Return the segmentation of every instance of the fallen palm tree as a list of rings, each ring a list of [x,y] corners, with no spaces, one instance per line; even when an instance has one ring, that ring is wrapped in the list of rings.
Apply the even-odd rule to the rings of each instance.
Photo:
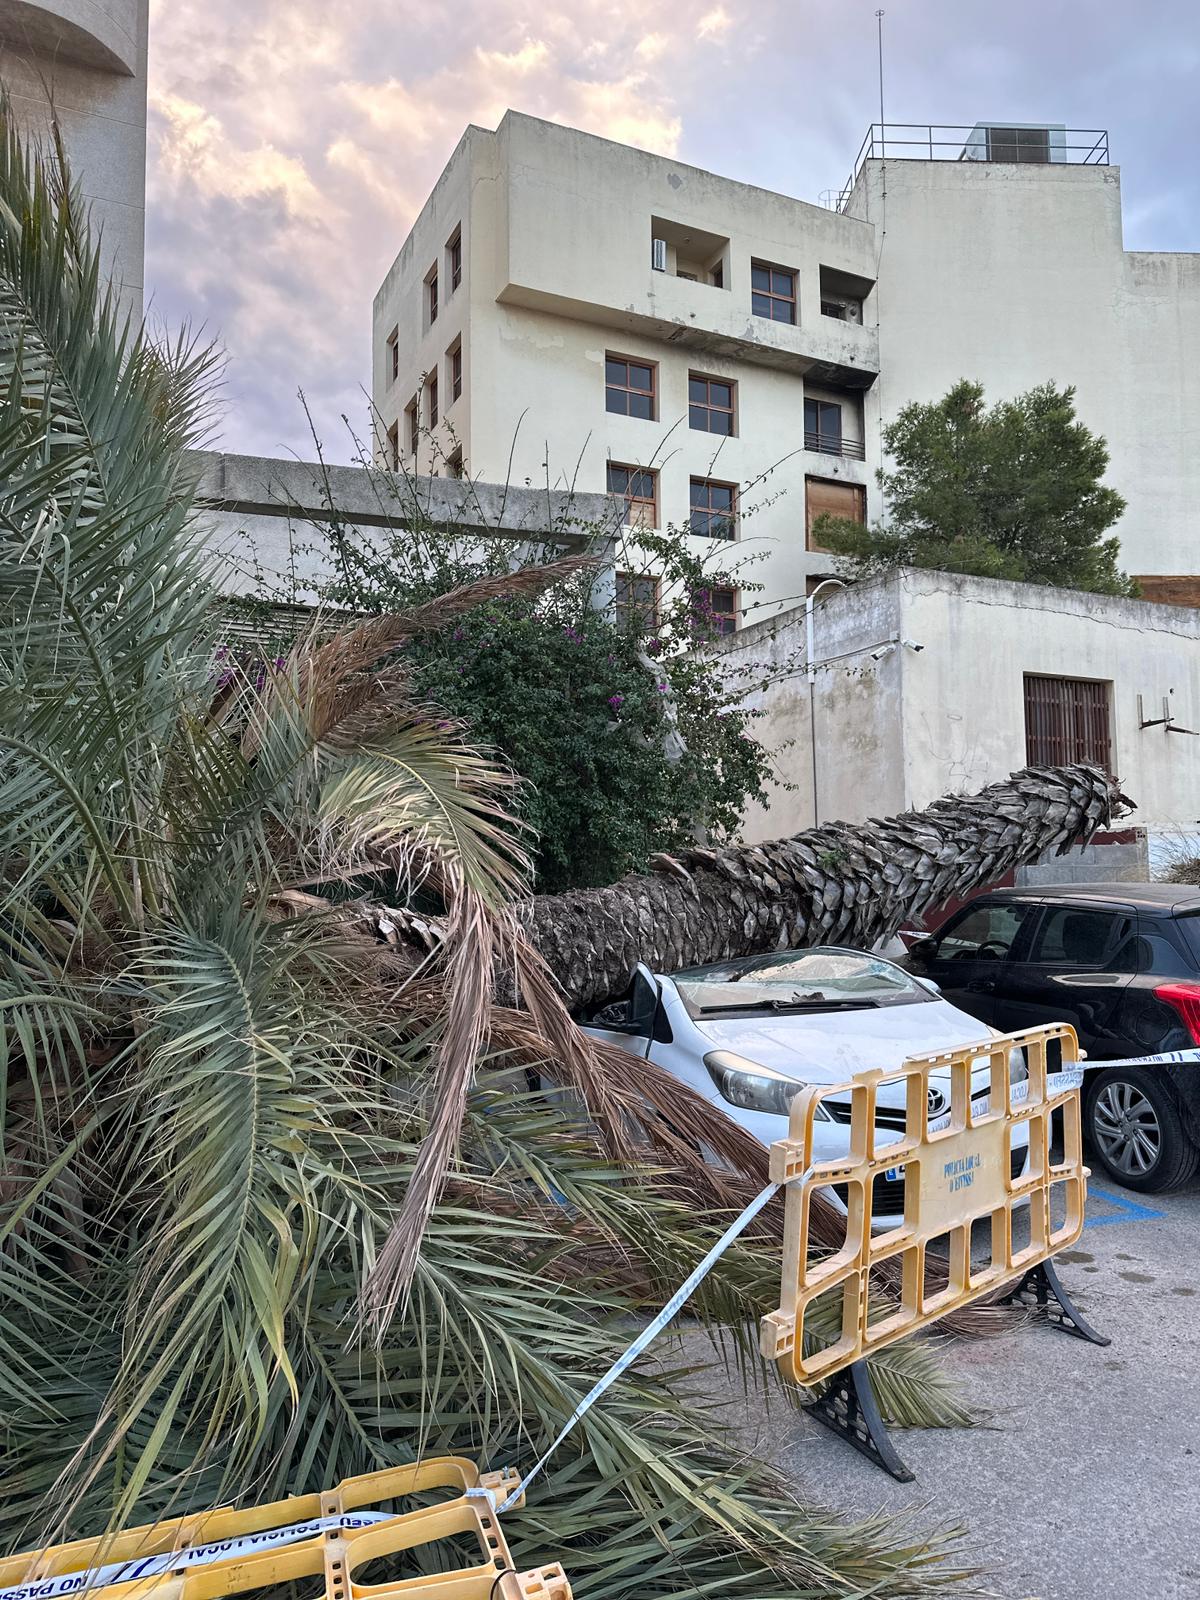
[[[555,1435],[593,1379],[716,1236],[763,1154],[727,1121],[644,1063],[637,1071],[586,1046],[513,907],[527,904],[524,856],[506,804],[512,779],[414,697],[397,650],[480,594],[449,595],[430,609],[305,638],[277,663],[234,661],[214,648],[214,583],[194,517],[185,451],[195,440],[208,357],[123,336],[65,178],[28,157],[0,107],[0,1341],[0,1542],[12,1549],[220,1503],[316,1489],[363,1471],[462,1448],[488,1465],[527,1462]],[[687,1374],[633,1369],[596,1406],[508,1529],[517,1556],[553,1545],[586,1594],[671,1596],[687,1585],[727,1597],[911,1596],[963,1583],[940,1554],[878,1519],[850,1527],[802,1504],[764,1463],[747,1460]],[[696,1316],[742,1352],[748,1381],[775,1383],[754,1355],[756,1317],[775,1291],[775,1256],[766,1235],[732,1250],[696,1296]],[[961,1421],[928,1348],[912,1345],[876,1375],[885,1407],[906,1421]],[[693,1120],[727,1157],[733,1177],[707,1167],[677,1130]],[[578,1111],[528,1084],[527,1062],[577,1090]],[[515,972],[520,1012],[494,1004],[496,969]],[[419,912],[441,930],[431,957],[411,941]],[[1065,831],[1096,825],[1087,806],[1062,819]]]

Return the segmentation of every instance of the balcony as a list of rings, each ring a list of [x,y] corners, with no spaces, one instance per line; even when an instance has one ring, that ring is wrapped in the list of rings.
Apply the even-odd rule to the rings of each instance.
[[[865,461],[865,446],[863,441],[814,431],[806,430],[804,434],[804,449],[808,452],[861,461]]]

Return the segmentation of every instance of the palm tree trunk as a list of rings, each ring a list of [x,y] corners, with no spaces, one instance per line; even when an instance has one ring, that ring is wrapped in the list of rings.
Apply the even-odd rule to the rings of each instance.
[[[1083,765],[1057,769],[1027,768],[973,795],[947,795],[922,810],[857,825],[832,823],[777,841],[657,858],[653,872],[629,875],[612,886],[531,898],[518,911],[527,932],[575,1007],[623,991],[637,961],[663,973],[776,948],[840,942],[868,948],[892,935],[908,919],[950,898],[993,883],[1012,868],[1085,841],[1129,806],[1114,781],[1099,768]]]

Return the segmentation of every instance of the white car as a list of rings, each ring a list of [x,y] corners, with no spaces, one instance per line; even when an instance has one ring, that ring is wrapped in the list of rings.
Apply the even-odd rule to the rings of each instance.
[[[790,1101],[803,1086],[843,1083],[867,1068],[898,1069],[908,1056],[980,1042],[995,1032],[942,998],[934,985],[877,956],[841,947],[824,946],[741,958],[657,978],[639,965],[627,996],[586,1013],[581,1024],[590,1033],[655,1062],[715,1104],[767,1146],[787,1135]],[[815,1126],[815,1158],[836,1159],[848,1154],[850,1096],[826,1098]],[[876,1226],[895,1227],[903,1216],[903,1169],[892,1168],[876,1184],[873,1209]],[[900,1083],[882,1087],[877,1102],[876,1147],[886,1144],[887,1132],[904,1129],[904,1090]],[[1029,1156],[1027,1127],[1014,1125],[1010,1155],[1012,1176],[1023,1174]],[[930,1077],[930,1114],[936,1116],[949,1108],[949,1073]],[[989,1095],[990,1059],[982,1056],[972,1076],[973,1097]],[[1023,1055],[1016,1049],[1009,1063],[1013,1085],[1027,1077]],[[845,1210],[835,1188],[829,1198]]]

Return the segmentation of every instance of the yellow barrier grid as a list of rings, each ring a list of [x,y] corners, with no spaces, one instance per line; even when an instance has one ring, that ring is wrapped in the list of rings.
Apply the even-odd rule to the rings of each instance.
[[[332,1490],[238,1510],[223,1508],[9,1557],[0,1562],[0,1592],[12,1600],[50,1600],[78,1593],[94,1600],[208,1600],[300,1579],[324,1577],[324,1600],[569,1600],[572,1590],[560,1565],[516,1571],[495,1508],[521,1484],[514,1470],[484,1474],[467,1458],[447,1456],[343,1480]],[[405,1553],[464,1535],[474,1537],[480,1560],[463,1568],[367,1583],[357,1577],[369,1563],[383,1562],[399,1568]],[[396,1513],[393,1502],[442,1489],[458,1489],[458,1494],[433,1504]],[[257,1540],[266,1546],[271,1534],[295,1537],[293,1542],[254,1549]],[[170,1558],[164,1569],[137,1576],[137,1568],[163,1568],[162,1556]]]
[[[810,1386],[1028,1272],[1077,1239],[1083,1227],[1088,1171],[1083,1162],[1076,1034],[1066,1024],[1030,1029],[975,1045],[911,1057],[899,1069],[862,1072],[851,1084],[807,1089],[792,1103],[788,1137],[771,1147],[771,1180],[787,1186],[780,1308],[762,1320],[761,1349],[792,1381]],[[850,1095],[849,1154],[835,1160],[812,1160],[814,1124],[823,1100]],[[832,1186],[846,1198],[847,1222],[844,1245],[833,1253],[817,1251],[810,1232],[812,1196]],[[903,1168],[903,1217],[896,1226],[876,1232],[873,1215],[878,1180]],[[904,1128],[876,1128],[880,1089],[897,1083],[903,1086]],[[950,1112],[930,1125],[930,1078],[935,1074],[950,1087]],[[990,1253],[979,1266],[972,1261],[972,1227],[990,1219]],[[1028,1158],[1024,1171],[1014,1175],[1013,1132],[1019,1127],[1028,1131]],[[1028,1081],[1015,1087],[1010,1080],[1010,1053],[1015,1046],[1024,1051]],[[1046,1061],[1049,1048],[1056,1045],[1068,1087],[1056,1089]],[[878,1283],[878,1266],[899,1260],[900,1290]],[[1028,1242],[1014,1244],[1014,1210],[1028,1210]],[[1062,1115],[1062,1157],[1053,1162],[1051,1118]],[[811,1325],[832,1316],[837,1326],[832,1340]],[[981,1059],[988,1059],[986,1091],[979,1084]]]

